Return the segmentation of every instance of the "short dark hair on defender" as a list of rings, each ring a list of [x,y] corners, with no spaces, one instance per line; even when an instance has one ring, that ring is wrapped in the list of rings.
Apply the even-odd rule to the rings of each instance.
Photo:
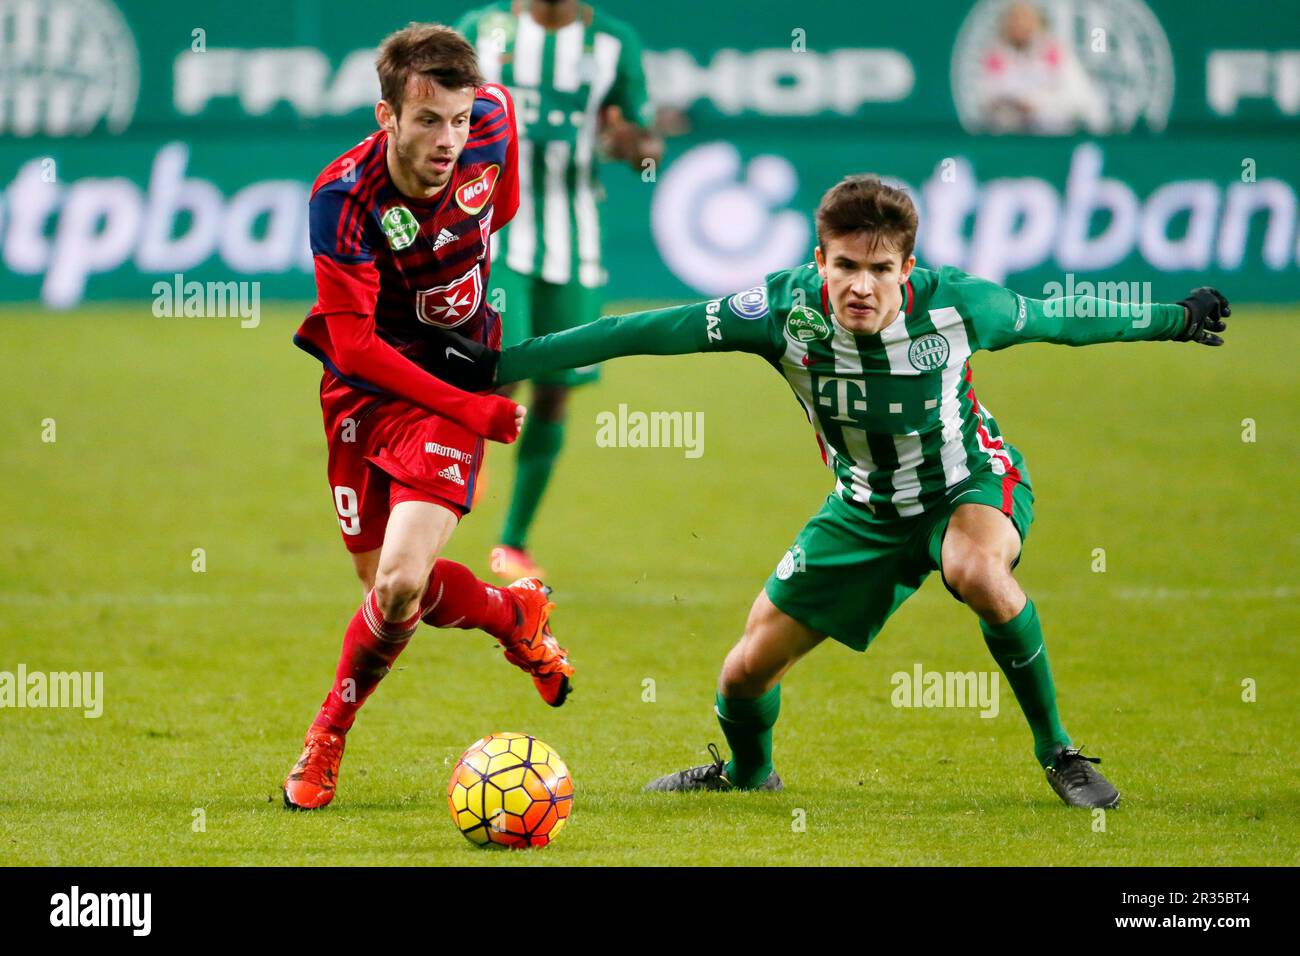
[[[433,80],[450,89],[481,86],[484,81],[479,69],[474,48],[461,35],[451,28],[440,24],[411,22],[408,26],[389,35],[382,41],[376,63],[382,95],[399,117],[409,75],[418,74]]]
[[[852,175],[843,179],[824,194],[815,213],[818,246],[824,250],[827,239],[858,233],[866,233],[873,237],[873,244],[885,243],[902,254],[904,261],[912,254],[918,225],[917,211],[910,197],[902,190],[885,184],[877,175]]]

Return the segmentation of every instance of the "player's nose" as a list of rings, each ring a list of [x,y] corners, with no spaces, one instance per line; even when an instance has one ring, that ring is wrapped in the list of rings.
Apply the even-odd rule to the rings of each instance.
[[[456,134],[450,123],[439,124],[436,130],[434,141],[435,145],[440,148],[454,148],[456,144]]]

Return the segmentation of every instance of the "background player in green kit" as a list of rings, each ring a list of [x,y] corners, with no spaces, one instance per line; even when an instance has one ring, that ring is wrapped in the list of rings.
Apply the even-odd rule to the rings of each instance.
[[[1054,790],[1070,806],[1111,807],[1120,794],[1074,746],[1057,713],[1056,694],[1037,611],[1012,575],[1033,516],[1031,483],[1021,454],[1003,439],[991,413],[975,396],[969,356],[1030,341],[1075,345],[1169,339],[1219,346],[1229,303],[1214,289],[1200,288],[1178,304],[1122,304],[1081,296],[1035,301],[952,268],[915,269],[916,210],[906,194],[871,177],[849,177],[827,192],[818,206],[816,263],[769,275],[764,286],[705,303],[612,317],[503,350],[496,373],[500,383],[623,355],[739,350],[758,354],[786,378],[815,431],[824,459],[836,476],[836,488],[798,537],[753,603],[742,637],[727,656],[717,685],[716,712],[731,750],[731,758],[671,774],[648,785],[653,790],[779,789],[772,761],[772,730],[779,712],[780,680],[796,661],[828,636],[864,651],[892,613],[937,569],[950,591],[976,613],[987,645],[1011,686],[1033,732],[1034,752]]]
[[[515,0],[493,4],[468,14],[456,28],[476,47],[481,69],[489,81],[507,85],[515,101],[519,135],[520,207],[513,221],[495,236],[489,302],[502,311],[503,346],[589,322],[599,316],[605,273],[601,257],[596,151],[640,169],[644,160],[660,161],[663,142],[649,131],[655,117],[647,96],[639,41],[628,26],[577,0]],[[597,367],[552,370],[534,376],[529,420],[519,440],[515,485],[500,541],[489,558],[492,569],[506,579],[542,573],[527,551],[527,536],[563,443],[566,396],[570,387],[596,380]]]

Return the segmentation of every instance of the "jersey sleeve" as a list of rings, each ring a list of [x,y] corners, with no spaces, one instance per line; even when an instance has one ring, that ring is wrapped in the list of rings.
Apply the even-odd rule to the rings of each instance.
[[[751,315],[758,310],[749,306],[744,312],[733,308],[738,296],[750,293],[739,294],[687,305],[606,317],[566,331],[527,340],[502,352],[498,369],[498,384],[507,384],[555,371],[585,366],[628,355],[669,355],[708,352],[744,351],[773,359],[785,348],[764,307],[761,315]]]
[[[513,99],[505,87],[494,84],[488,84],[480,89],[504,108],[508,134],[506,141],[502,173],[496,187],[495,209],[490,230],[495,233],[512,220],[519,207],[520,193],[517,120]],[[490,121],[497,122],[497,118]]]
[[[317,190],[309,202],[309,235],[316,279],[318,309],[324,313],[344,312],[373,315],[378,294],[379,280],[374,254],[364,233],[365,215],[354,195],[337,184],[330,183]]]
[[[619,106],[624,117],[645,129],[649,129],[654,125],[655,111],[648,94],[640,40],[631,28],[620,25],[617,34],[621,43],[614,81],[601,106]]]
[[[1046,299],[1031,299],[988,281],[954,270],[942,270],[934,302],[952,301],[973,335],[975,348],[995,351],[1018,344],[1037,342],[1077,346],[1114,342],[1170,340],[1183,329],[1184,310],[1182,305],[1119,301],[1082,295],[1075,295]]]

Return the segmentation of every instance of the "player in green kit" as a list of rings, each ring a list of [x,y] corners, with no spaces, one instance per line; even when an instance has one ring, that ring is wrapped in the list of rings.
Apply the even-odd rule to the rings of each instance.
[[[1055,689],[1038,614],[1012,575],[1033,517],[1031,483],[1021,454],[1003,439],[990,411],[976,398],[969,359],[975,353],[1034,341],[1073,345],[1172,339],[1219,346],[1229,303],[1214,289],[1199,288],[1179,304],[1121,304],[1082,296],[1036,301],[950,267],[933,271],[914,267],[917,214],[909,196],[873,177],[854,176],[829,189],[818,206],[815,263],[771,274],[761,287],[699,304],[617,316],[505,349],[498,359],[497,380],[504,382],[624,355],[744,350],[759,355],[786,379],[810,422],[837,484],[819,512],[809,521],[756,598],[740,640],[727,655],[718,683],[716,713],[731,749],[731,758],[667,775],[648,785],[651,790],[780,789],[772,760],[772,731],[779,711],[781,679],[797,660],[829,636],[864,651],[891,614],[937,569],[948,589],[975,612],[988,647],[1010,684],[1032,730],[1034,753],[1059,797],[1073,807],[1112,807],[1120,794],[1073,744],[1058,715]]]
[[[515,102],[519,137],[520,207],[512,222],[493,237],[492,268],[488,299],[502,314],[504,346],[592,321],[601,314],[601,288],[605,283],[598,210],[597,151],[641,170],[644,160],[660,161],[663,142],[649,131],[655,117],[647,96],[639,42],[630,27],[577,0],[505,0],[467,14],[456,28],[475,46],[485,78],[507,86]],[[547,371],[532,377],[534,390],[529,419],[519,440],[515,483],[500,543],[490,554],[491,569],[506,579],[542,574],[527,549],[527,537],[563,443],[566,398],[569,388],[596,380],[599,370],[595,366]]]

